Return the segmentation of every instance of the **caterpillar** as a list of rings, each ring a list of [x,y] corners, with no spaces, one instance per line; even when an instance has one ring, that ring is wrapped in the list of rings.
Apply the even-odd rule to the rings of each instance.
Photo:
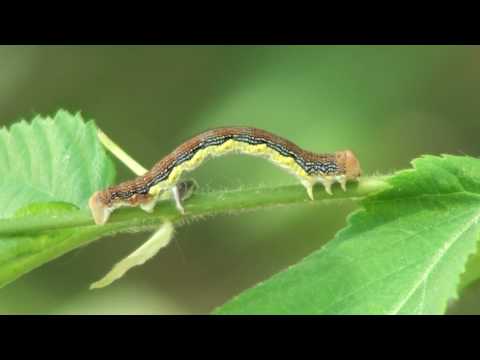
[[[125,206],[139,206],[147,212],[151,212],[162,194],[170,191],[180,212],[184,213],[182,202],[184,193],[185,183],[180,180],[182,174],[192,171],[209,158],[233,153],[237,153],[258,156],[265,158],[296,176],[305,188],[309,198],[313,200],[313,186],[317,183],[321,183],[328,194],[332,195],[331,186],[337,181],[345,192],[347,181],[356,180],[362,173],[359,162],[351,150],[338,151],[332,154],[319,154],[302,149],[290,141],[264,130],[250,127],[227,127],[209,130],[199,134],[186,141],[157,163],[146,173],[136,178],[94,193],[89,200],[89,206],[96,224],[105,224],[114,209]]]

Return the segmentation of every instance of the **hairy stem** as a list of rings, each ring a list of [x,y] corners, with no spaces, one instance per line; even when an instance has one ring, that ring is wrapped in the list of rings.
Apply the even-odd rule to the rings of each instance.
[[[314,191],[315,201],[309,200],[304,188],[299,185],[249,189],[230,191],[220,191],[195,194],[184,203],[186,214],[181,216],[171,201],[163,201],[158,203],[153,213],[147,213],[138,208],[129,208],[119,209],[113,213],[107,224],[95,226],[93,220],[88,210],[75,211],[61,215],[51,216],[42,215],[0,220],[0,235],[32,234],[53,230],[76,227],[87,227],[96,228],[99,234],[105,235],[123,232],[133,232],[148,231],[156,228],[165,221],[180,223],[198,217],[226,213],[234,213],[249,210],[301,203],[317,203],[323,201],[330,201],[361,198],[383,190],[389,187],[385,177],[372,177],[363,179],[358,183],[350,183],[346,192],[342,191],[338,185],[333,187],[334,196],[327,195],[321,186],[316,186]]]

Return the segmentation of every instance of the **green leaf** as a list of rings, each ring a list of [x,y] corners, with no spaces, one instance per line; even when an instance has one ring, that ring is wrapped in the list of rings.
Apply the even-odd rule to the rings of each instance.
[[[470,256],[476,252],[479,235],[480,203],[480,160],[468,157],[445,156],[441,157],[425,156],[413,161],[414,169],[399,172],[388,180],[392,188],[370,197],[362,201],[363,208],[350,216],[348,226],[323,248],[309,256],[299,263],[240,295],[215,311],[221,314],[249,314],[268,313],[291,314],[305,313],[318,314],[441,314],[445,312],[449,301],[456,298],[461,275]]]
[[[108,158],[96,136],[96,128],[93,121],[85,123],[80,114],[73,115],[61,109],[53,118],[37,116],[29,125],[25,120],[12,125],[10,129],[4,128],[0,129],[0,186],[2,190],[0,194],[0,218],[5,218],[10,216],[19,208],[33,202],[65,201],[83,209],[86,205],[89,197],[94,191],[110,185],[114,181],[115,173],[112,161]]]
[[[8,130],[4,128],[0,129],[0,183],[2,190],[0,194],[0,217],[9,219],[0,220],[5,224],[24,221],[27,225],[33,218],[57,219],[74,214],[83,214],[80,208],[85,208],[89,197],[94,191],[110,185],[114,181],[115,173],[112,161],[108,157],[97,139],[95,126],[92,121],[85,123],[79,114],[72,115],[65,111],[59,111],[53,119],[37,117],[29,125],[25,120],[15,124]],[[101,233],[93,226],[80,228],[74,227],[58,230],[28,232],[19,227],[7,234],[0,236],[0,287],[10,282],[38,266],[98,237]]]
[[[69,228],[38,234],[22,234],[0,237],[0,287],[10,282],[31,270],[50,260],[59,256],[67,251],[79,245],[78,240],[84,240],[90,237],[90,232],[82,229]],[[78,212],[78,208],[68,203],[34,203],[16,211],[14,218],[20,219],[35,215],[44,215],[50,217],[60,216],[73,212]]]

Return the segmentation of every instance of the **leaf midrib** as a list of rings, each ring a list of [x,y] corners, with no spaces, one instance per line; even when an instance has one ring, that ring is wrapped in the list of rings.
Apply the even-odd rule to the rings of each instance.
[[[377,204],[386,203],[390,202],[394,200],[403,200],[432,198],[447,197],[458,195],[470,196],[479,200],[480,202],[480,194],[468,191],[459,191],[457,192],[442,193],[434,194],[423,194],[408,196],[396,197],[392,198],[380,199],[369,199],[367,195],[365,198],[369,204]],[[382,194],[380,193],[375,196]]]

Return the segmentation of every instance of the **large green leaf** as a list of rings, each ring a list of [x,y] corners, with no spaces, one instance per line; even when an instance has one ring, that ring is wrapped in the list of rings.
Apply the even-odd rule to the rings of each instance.
[[[0,218],[4,218],[13,214],[15,210],[32,202],[62,201],[71,203],[81,208],[85,207],[89,197],[94,191],[105,187],[113,182],[115,173],[112,161],[108,157],[97,139],[95,125],[92,121],[85,123],[80,114],[73,115],[65,111],[59,111],[53,118],[37,116],[29,125],[25,120],[12,125],[10,129],[4,128],[0,129],[0,186],[2,190],[0,194]]]
[[[93,122],[84,123],[80,115],[72,115],[65,111],[59,111],[53,119],[37,117],[29,124],[24,121],[15,124],[9,129],[0,129],[0,185],[3,189],[0,193],[0,217],[18,219],[41,215],[51,217],[56,217],[77,212],[86,206],[89,196],[95,191],[112,183],[115,175],[113,164],[96,138],[96,129]],[[19,232],[0,236],[0,287],[10,282],[34,268],[98,237],[98,231],[92,227],[76,228],[29,233]]]
[[[240,295],[217,310],[217,313],[262,313],[363,314],[440,314],[445,312],[449,300],[456,298],[458,285],[469,256],[475,253],[479,236],[480,202],[480,160],[468,157],[445,156],[441,157],[425,156],[413,161],[414,169],[399,172],[389,180],[392,188],[362,201],[364,207],[349,218],[349,225],[324,247],[290,268]]]

